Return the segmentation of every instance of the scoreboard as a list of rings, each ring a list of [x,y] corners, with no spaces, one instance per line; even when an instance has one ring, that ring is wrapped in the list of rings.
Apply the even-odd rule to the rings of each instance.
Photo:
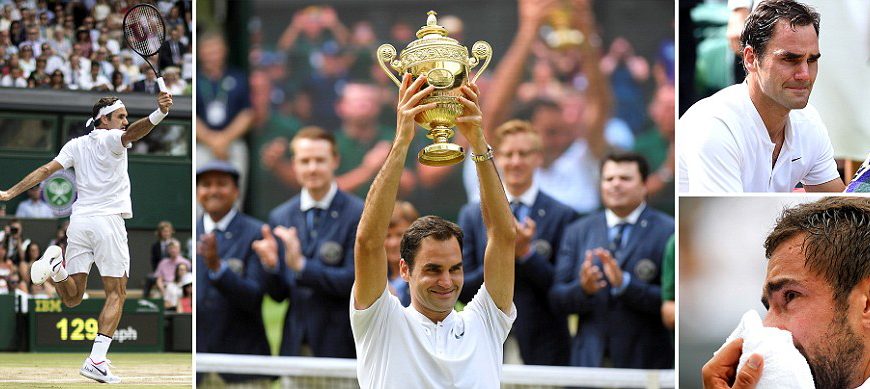
[[[89,351],[98,332],[98,319],[106,299],[84,299],[78,306],[71,308],[65,306],[60,299],[29,299],[29,318],[30,350],[37,352],[58,352]],[[158,299],[127,299],[124,304],[121,319],[113,337],[112,351],[145,352],[161,352],[164,348],[164,320],[163,301]]]

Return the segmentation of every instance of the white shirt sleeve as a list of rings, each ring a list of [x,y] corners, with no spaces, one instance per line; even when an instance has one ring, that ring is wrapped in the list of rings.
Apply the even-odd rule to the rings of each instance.
[[[805,185],[817,185],[825,183],[838,178],[839,176],[836,163],[833,156],[833,148],[829,136],[827,136],[827,130],[822,123],[822,127],[821,132],[823,136],[819,136],[819,140],[821,152],[808,173],[801,181]]]
[[[685,157],[689,188],[689,193],[706,193],[743,192],[740,162],[740,152],[737,140],[724,122],[714,117],[708,117],[703,119],[688,121],[681,119],[681,131],[690,132],[687,137],[688,143],[681,146]]]
[[[353,292],[351,293],[350,304],[350,318],[353,335],[355,339],[359,350],[365,350],[383,343],[388,334],[390,319],[397,311],[403,309],[398,298],[389,293],[385,283],[384,291],[372,305],[365,309],[361,310],[356,309],[354,305],[355,301]]]
[[[473,312],[480,317],[488,333],[494,337],[491,339],[501,347],[508,335],[512,325],[517,316],[516,306],[512,302],[509,316],[498,308],[483,284],[471,301],[465,308],[465,311]]]
[[[53,160],[57,162],[62,165],[63,169],[68,169],[74,166],[74,157],[75,155],[74,150],[78,145],[78,138],[71,140],[64,145],[58,154]]]
[[[102,146],[106,148],[110,151],[115,154],[119,154],[124,152],[126,148],[133,146],[131,144],[123,145],[121,140],[124,133],[124,131],[114,129],[112,130],[105,131],[105,133],[100,135],[99,139]]]

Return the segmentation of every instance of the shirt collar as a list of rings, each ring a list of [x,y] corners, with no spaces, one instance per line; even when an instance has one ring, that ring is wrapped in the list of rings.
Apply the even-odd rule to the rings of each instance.
[[[203,221],[204,233],[210,233],[217,229],[225,232],[228,226],[238,212],[234,207],[222,218],[216,222],[212,220],[209,214],[203,214]]]
[[[336,182],[334,181],[330,184],[330,188],[326,195],[319,201],[315,201],[311,196],[309,192],[306,188],[302,188],[300,199],[300,210],[304,212],[314,207],[326,210],[330,208],[331,203],[335,196],[338,190]]]
[[[508,197],[509,203],[513,203],[517,201],[530,208],[532,208],[536,200],[539,190],[538,184],[533,180],[532,184],[529,189],[519,196],[515,197],[507,192],[507,189],[505,189]]]
[[[434,322],[418,311],[413,306],[412,304],[404,308],[414,316],[420,324],[427,326],[433,326],[439,323]],[[457,310],[453,309],[448,315],[445,319],[440,322],[443,326],[451,327],[458,316]]]
[[[605,209],[605,216],[608,229],[614,227],[620,223],[627,223],[632,225],[637,223],[640,215],[644,210],[646,206],[645,202],[642,202],[639,206],[626,217],[625,218],[621,218],[614,213],[609,209]]]
[[[862,385],[855,389],[870,389],[870,378],[868,378]]]

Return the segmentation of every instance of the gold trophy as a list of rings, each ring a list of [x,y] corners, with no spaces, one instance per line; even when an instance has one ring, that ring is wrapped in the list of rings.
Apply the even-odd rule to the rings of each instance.
[[[574,49],[580,46],[585,38],[583,33],[571,26],[571,20],[573,17],[573,8],[564,0],[561,6],[552,11],[549,16],[549,26],[545,26],[544,31],[544,38],[547,44],[552,48],[559,50],[565,50]]]
[[[429,131],[426,136],[434,142],[422,149],[418,155],[418,162],[431,166],[449,166],[460,162],[466,157],[462,147],[449,141],[454,135],[455,120],[463,114],[464,107],[457,98],[463,94],[459,88],[467,83],[469,70],[483,61],[483,65],[471,80],[472,84],[487,67],[492,57],[492,48],[486,41],[477,41],[472,47],[472,57],[468,57],[468,49],[460,44],[454,39],[447,36],[448,32],[444,27],[437,24],[436,13],[429,10],[426,25],[420,28],[416,34],[418,39],[411,42],[398,57],[396,49],[391,44],[384,44],[379,47],[376,54],[378,63],[397,86],[401,87],[400,80],[386,67],[387,63],[401,75],[408,72],[415,78],[426,74],[428,84],[434,86],[435,90],[418,104],[438,103],[436,108],[422,112],[415,117],[415,122]]]

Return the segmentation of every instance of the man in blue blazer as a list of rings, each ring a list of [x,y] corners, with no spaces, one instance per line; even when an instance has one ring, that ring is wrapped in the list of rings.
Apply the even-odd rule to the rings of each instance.
[[[354,278],[354,241],[363,206],[362,200],[337,188],[334,173],[340,161],[333,135],[319,128],[309,127],[301,130],[291,141],[295,174],[303,188],[301,193],[271,211],[268,222],[272,229],[263,228],[264,241],[257,245],[258,253],[263,257],[267,275],[264,282],[270,294],[281,300],[290,298],[290,307],[286,315],[280,355],[301,355],[303,344],[308,346],[312,355],[320,357],[355,358],[355,350],[347,309]],[[284,260],[274,260],[279,253]]]
[[[265,224],[242,213],[233,207],[239,195],[238,179],[240,174],[230,163],[215,159],[198,168],[196,174],[196,188],[197,200],[205,212],[197,221],[196,232],[197,236],[196,277],[197,352],[269,355],[270,351],[262,318],[261,305],[264,291],[261,285],[263,270],[260,259],[252,248],[252,242],[261,239],[261,227]],[[225,374],[221,376],[227,383],[263,378],[258,376]]]
[[[512,332],[518,344],[523,363],[531,365],[567,365],[569,358],[570,337],[565,314],[556,314],[549,306],[548,294],[553,282],[556,253],[565,228],[578,217],[574,210],[546,194],[534,180],[534,172],[543,162],[541,137],[527,121],[512,120],[496,128],[493,146],[498,157],[494,159],[502,176],[517,226],[517,233],[515,257],[515,285],[514,300],[518,314]],[[463,241],[463,264],[465,268],[464,287],[459,299],[467,304],[483,283],[483,261],[487,238],[479,201],[465,205],[460,213],[459,224],[465,233]]]
[[[674,350],[661,319],[661,275],[662,257],[667,241],[674,231],[674,222],[671,217],[647,206],[645,202],[648,165],[641,155],[631,153],[609,154],[602,163],[600,189],[605,210],[580,219],[567,228],[557,258],[554,284],[550,293],[552,306],[564,314],[579,314],[579,329],[572,343],[571,366],[601,367],[607,358],[609,366],[620,368],[662,369],[673,367]]]

